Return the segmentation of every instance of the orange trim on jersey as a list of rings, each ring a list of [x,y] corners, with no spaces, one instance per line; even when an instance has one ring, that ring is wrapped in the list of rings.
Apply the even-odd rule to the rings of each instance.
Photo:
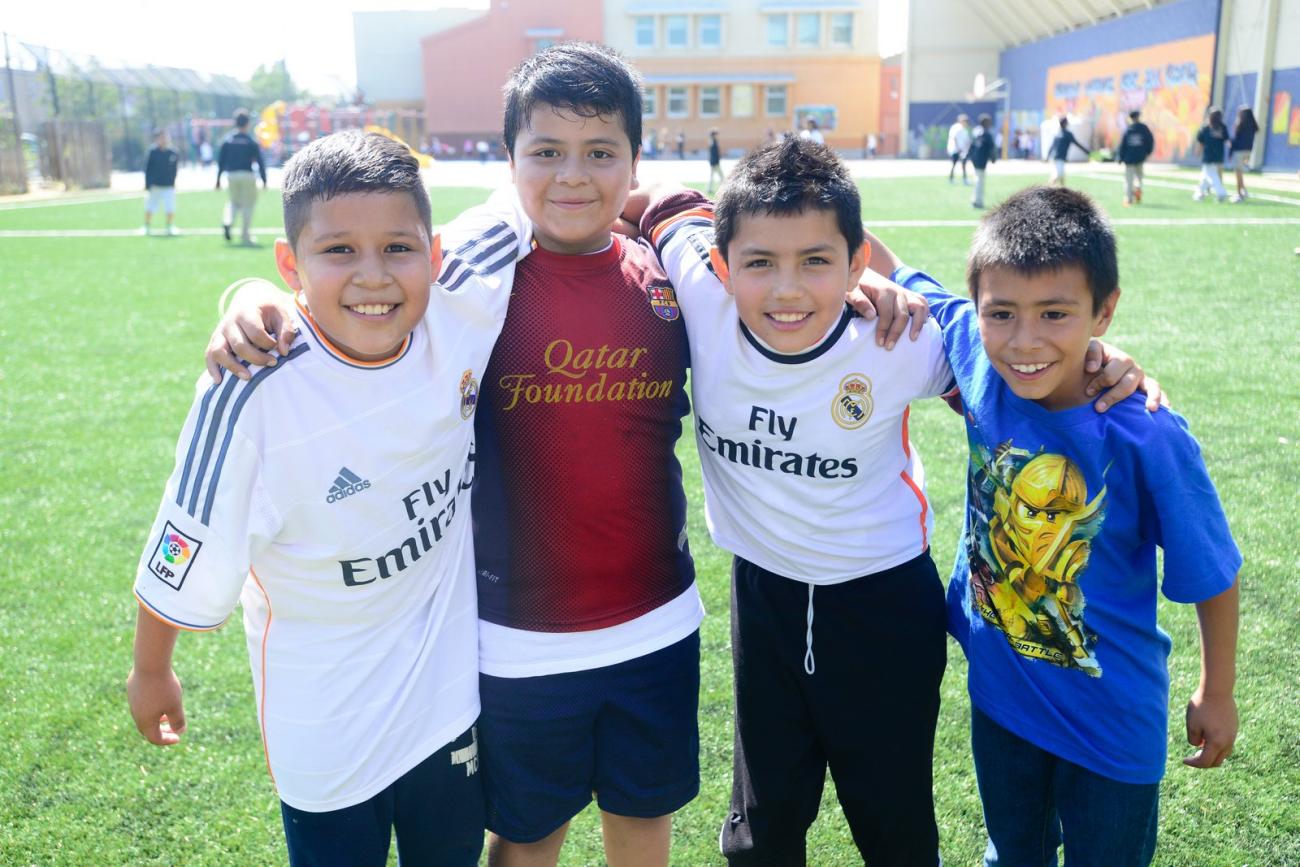
[[[265,708],[268,685],[266,671],[266,647],[273,616],[270,599],[254,569],[250,565],[249,574],[264,597],[267,607],[267,617],[261,643],[260,666],[262,687],[258,710],[259,724],[268,772],[274,785],[275,779],[270,760],[267,742],[265,719]]]
[[[324,347],[332,354],[349,364],[355,366],[369,368],[381,367],[390,364],[402,356],[408,350],[411,340],[411,335],[407,336],[393,354],[385,358],[376,360],[362,360],[352,356],[332,342],[312,317],[308,309],[302,302],[299,293],[295,293],[294,302],[303,318]]]
[[[133,591],[139,608],[156,620],[172,628],[182,631],[201,633],[217,630],[225,625],[226,620],[211,627],[198,627],[183,625],[169,619],[153,609],[137,592]]]
[[[705,208],[694,208],[675,215],[657,224],[651,231],[651,243],[657,247],[661,236],[671,225],[684,219],[692,217],[702,217],[712,222],[713,218],[713,210]]]
[[[911,477],[907,470],[900,471],[900,477],[916,496],[921,508],[919,519],[922,541],[922,552],[928,548],[928,536],[926,526],[926,520],[928,513],[928,502],[923,492]],[[902,434],[902,443],[904,454],[910,459],[911,455],[908,431],[908,423],[910,415],[910,406],[903,413]]]

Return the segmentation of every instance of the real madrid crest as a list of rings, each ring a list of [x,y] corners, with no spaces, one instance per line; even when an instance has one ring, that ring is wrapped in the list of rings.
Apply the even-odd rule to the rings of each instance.
[[[873,410],[873,400],[871,394],[871,380],[861,373],[854,373],[843,378],[831,407],[832,416],[835,422],[844,429],[852,430],[862,427],[869,419]]]
[[[652,285],[646,290],[654,313],[660,318],[666,321],[674,321],[680,317],[680,309],[676,300],[674,290],[668,285]]]
[[[460,383],[459,390],[461,398],[460,403],[460,410],[463,419],[469,419],[475,411],[478,397],[478,384],[472,374],[472,370],[467,370],[463,373]]]

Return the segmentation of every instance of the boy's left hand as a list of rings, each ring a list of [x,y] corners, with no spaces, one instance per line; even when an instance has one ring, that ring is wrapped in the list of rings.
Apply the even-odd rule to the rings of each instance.
[[[1148,376],[1132,357],[1112,345],[1093,338],[1089,345],[1085,361],[1085,374],[1095,374],[1087,384],[1086,391],[1089,396],[1102,395],[1094,404],[1095,411],[1102,412],[1140,390],[1146,394],[1146,407],[1149,412],[1154,412],[1162,406],[1168,408],[1172,405],[1156,379]]]
[[[910,339],[917,339],[929,315],[929,306],[924,296],[906,289],[877,272],[868,270],[863,273],[859,286],[847,293],[847,301],[853,309],[867,321],[877,320],[876,338],[878,344],[891,351],[910,323]]]
[[[1231,755],[1238,730],[1238,716],[1235,702],[1231,695],[1211,698],[1198,689],[1188,704],[1186,714],[1186,727],[1188,743],[1198,748],[1197,752],[1183,758],[1183,763],[1188,766],[1202,769],[1218,767]]]

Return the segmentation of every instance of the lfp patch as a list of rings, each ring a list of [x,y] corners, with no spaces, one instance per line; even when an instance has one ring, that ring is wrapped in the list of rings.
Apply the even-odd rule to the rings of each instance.
[[[183,533],[170,522],[166,522],[158,544],[149,562],[149,570],[164,583],[176,590],[180,590],[184,580],[201,547],[201,542]]]
[[[680,317],[680,309],[676,300],[674,290],[668,286],[659,286],[651,285],[648,290],[648,296],[654,313],[660,318],[666,321],[674,321]]]

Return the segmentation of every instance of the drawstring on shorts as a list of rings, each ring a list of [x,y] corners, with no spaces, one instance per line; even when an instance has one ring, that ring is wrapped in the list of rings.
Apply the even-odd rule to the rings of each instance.
[[[813,602],[814,590],[814,584],[808,584],[808,602],[806,620],[807,624],[806,637],[806,651],[804,659],[804,670],[809,675],[813,675],[815,671],[815,661],[813,651],[813,634],[814,606]]]

